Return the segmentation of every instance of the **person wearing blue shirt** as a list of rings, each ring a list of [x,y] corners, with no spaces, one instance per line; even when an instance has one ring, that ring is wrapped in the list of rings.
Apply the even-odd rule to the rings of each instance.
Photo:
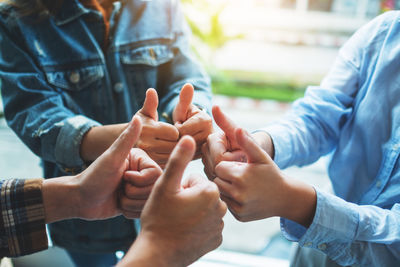
[[[143,129],[136,146],[142,149],[163,168],[172,150],[183,135],[192,135],[200,147],[212,129],[211,117],[203,110],[210,110],[211,100],[210,80],[193,56],[189,44],[190,31],[180,6],[180,1],[108,0],[7,0],[1,1],[0,12],[0,74],[5,117],[8,124],[24,143],[43,160],[45,178],[64,176],[79,173],[104,152],[127,126],[127,122],[135,113],[142,118]],[[122,191],[129,200],[120,203],[124,215],[103,221],[68,220],[49,224],[50,232],[53,243],[66,249],[77,265],[92,266],[102,258],[105,265],[116,264],[115,251],[127,251],[137,234],[136,223],[131,218],[138,218],[154,184],[154,179],[140,180],[132,173],[125,181]],[[131,189],[140,185],[141,191]]]
[[[216,106],[213,110],[214,118],[224,132],[211,135],[202,150],[206,173],[219,187],[222,197],[235,217],[242,221],[256,220],[280,215],[282,233],[289,240],[298,242],[299,248],[291,261],[293,266],[398,266],[400,262],[400,158],[400,12],[392,11],[379,16],[357,31],[340,50],[336,61],[328,74],[319,86],[312,86],[307,89],[305,96],[295,102],[285,118],[249,135],[242,129],[235,126]],[[302,166],[313,163],[325,154],[329,156],[328,174],[332,183],[334,194],[328,193],[285,176],[280,170],[293,165]]]

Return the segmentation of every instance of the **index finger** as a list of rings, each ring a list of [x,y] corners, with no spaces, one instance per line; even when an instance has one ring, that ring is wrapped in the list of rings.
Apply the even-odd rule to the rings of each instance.
[[[179,137],[179,133],[178,129],[174,126],[170,124],[163,122],[158,122],[157,127],[155,130],[156,132],[154,133],[156,138],[169,141],[178,141]]]
[[[238,148],[237,140],[236,142],[235,130],[237,127],[235,123],[228,117],[222,112],[219,106],[213,106],[212,111],[214,119],[216,123],[223,131],[227,137],[230,147],[231,151]]]

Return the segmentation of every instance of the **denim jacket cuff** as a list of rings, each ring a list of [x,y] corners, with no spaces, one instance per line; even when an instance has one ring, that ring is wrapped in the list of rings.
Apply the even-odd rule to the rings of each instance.
[[[76,173],[82,170],[85,164],[80,155],[80,147],[83,137],[92,127],[101,125],[99,123],[86,117],[81,115],[76,115],[78,116],[71,117],[67,119],[62,122],[63,124],[57,138],[55,149],[55,156],[57,164],[62,168],[64,172],[71,173]]]

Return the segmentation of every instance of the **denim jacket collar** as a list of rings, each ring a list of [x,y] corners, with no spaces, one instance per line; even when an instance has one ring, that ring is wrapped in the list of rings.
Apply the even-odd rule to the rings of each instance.
[[[81,16],[90,12],[90,10],[82,5],[79,0],[67,0],[65,1],[64,1],[61,7],[59,12],[54,16],[54,20],[57,26],[60,26],[68,23],[80,17]]]

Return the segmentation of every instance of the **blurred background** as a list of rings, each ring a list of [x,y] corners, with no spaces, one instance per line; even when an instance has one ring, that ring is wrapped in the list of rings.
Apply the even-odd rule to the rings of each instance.
[[[302,96],[307,85],[317,85],[328,71],[334,60],[339,49],[356,30],[376,16],[386,11],[400,8],[400,1],[390,0],[382,1],[374,0],[233,0],[182,0],[185,13],[193,34],[192,45],[196,55],[205,66],[213,81],[214,104],[218,104],[235,122],[251,131],[281,118],[294,100]],[[288,266],[291,243],[285,240],[280,233],[278,217],[249,223],[239,223],[228,213],[225,218],[224,242],[219,249],[205,256],[192,266]],[[1,178],[22,177],[38,177],[42,176],[38,158],[25,147],[5,124],[0,101],[0,174]],[[15,266],[72,266],[62,249],[52,248],[50,250],[14,260]],[[330,186],[325,169],[325,158],[306,168],[290,168],[285,171],[288,175],[327,190]],[[200,161],[194,161],[186,172],[202,172],[203,167]]]

